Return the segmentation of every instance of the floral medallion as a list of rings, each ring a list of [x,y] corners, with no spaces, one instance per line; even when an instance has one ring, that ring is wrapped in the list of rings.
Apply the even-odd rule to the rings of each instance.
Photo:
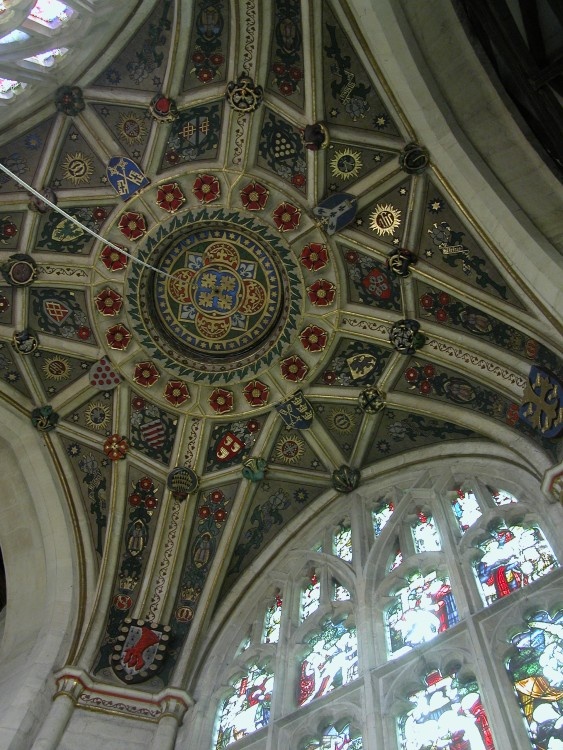
[[[125,269],[129,258],[123,253],[109,245],[105,245],[101,252],[101,260],[108,270],[112,271],[119,271]]]
[[[259,183],[253,181],[240,191],[240,194],[243,207],[251,211],[256,211],[264,209],[269,196],[269,191]]]
[[[295,382],[299,382],[304,379],[309,369],[307,364],[297,355],[293,355],[281,361],[280,365],[282,376],[287,380]]]
[[[216,413],[221,414],[231,411],[233,408],[234,403],[233,392],[220,388],[214,389],[209,398],[209,403],[211,407]]]
[[[285,202],[283,202],[274,210],[273,215],[274,222],[277,228],[281,232],[290,231],[296,229],[299,225],[301,217],[301,210],[292,204]]]
[[[131,340],[131,333],[126,327],[121,324],[117,324],[109,328],[106,332],[106,339],[110,348],[122,351],[126,349]]]
[[[136,383],[144,387],[151,387],[156,383],[160,376],[155,364],[149,361],[145,361],[137,364],[134,373],[134,379]]]
[[[123,301],[121,295],[106,286],[95,298],[95,304],[98,312],[105,316],[114,316],[118,315],[122,307]]]
[[[187,401],[190,395],[186,383],[180,380],[169,380],[164,391],[164,398],[173,406],[178,407]]]
[[[300,257],[301,264],[309,271],[317,271],[323,268],[327,265],[329,258],[327,246],[320,243],[310,243],[303,248]]]
[[[134,212],[126,212],[121,217],[118,226],[123,235],[128,239],[133,241],[138,240],[145,235],[147,228],[144,217],[140,213]]]
[[[310,300],[315,306],[327,306],[333,303],[335,298],[336,288],[333,283],[325,279],[319,279],[306,289]]]
[[[205,204],[215,201],[220,195],[220,184],[217,177],[207,174],[197,176],[193,185],[193,192],[198,201]]]
[[[252,407],[257,407],[266,405],[268,401],[270,390],[265,384],[257,380],[253,380],[244,387],[243,394],[245,398]]]
[[[170,213],[174,213],[185,203],[186,199],[177,182],[161,185],[158,189],[156,199],[157,205]]]

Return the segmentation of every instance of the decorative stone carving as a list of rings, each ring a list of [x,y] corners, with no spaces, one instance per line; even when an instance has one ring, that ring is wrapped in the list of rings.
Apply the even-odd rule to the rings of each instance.
[[[402,319],[394,323],[391,328],[389,335],[389,340],[397,352],[404,355],[409,355],[413,354],[424,345],[426,338],[419,330],[421,325],[416,320],[410,319]]]
[[[80,113],[85,107],[82,91],[78,86],[63,86],[58,88],[55,94],[55,104],[58,111],[69,116],[74,116]]]
[[[178,119],[179,114],[174,100],[159,92],[151,101],[149,105],[149,109],[150,113],[155,120],[161,123],[168,123]]]
[[[31,256],[23,253],[17,253],[8,257],[7,261],[0,266],[0,270],[6,282],[12,286],[26,286],[32,283],[37,277],[37,265]]]
[[[415,264],[418,258],[413,253],[406,249],[401,248],[392,252],[387,259],[387,264],[390,270],[397,276],[404,278],[408,277],[410,274],[410,266]]]
[[[311,125],[307,125],[303,130],[302,137],[307,149],[314,151],[327,148],[330,143],[330,139],[328,130],[325,124],[321,122],[318,122]]]
[[[360,407],[365,413],[374,414],[382,410],[386,406],[385,394],[375,386],[368,386],[358,395],[358,403]]]
[[[361,476],[360,470],[351,467],[347,465],[342,465],[332,473],[332,483],[335,490],[342,493],[350,493],[358,487]]]
[[[199,478],[191,468],[185,467],[176,467],[168,474],[167,481],[167,487],[172,493],[175,498],[179,500],[184,500],[190,494],[196,491],[199,485]]]
[[[26,355],[30,354],[36,350],[39,342],[36,336],[28,329],[25,329],[19,332],[14,332],[12,339],[12,344],[14,348],[19,354]]]
[[[408,143],[399,156],[399,163],[404,172],[410,174],[422,174],[427,168],[430,162],[428,150],[416,143]]]
[[[263,98],[263,90],[262,86],[256,85],[251,77],[241,74],[236,81],[229,82],[225,93],[225,97],[231,108],[237,111],[248,113],[255,111],[262,102]]]
[[[252,482],[258,482],[264,479],[267,463],[265,459],[258,457],[251,457],[243,460],[242,477]]]
[[[33,409],[31,416],[31,420],[34,427],[41,432],[46,432],[54,430],[59,420],[59,415],[53,409],[51,405],[48,404],[43,406]]]

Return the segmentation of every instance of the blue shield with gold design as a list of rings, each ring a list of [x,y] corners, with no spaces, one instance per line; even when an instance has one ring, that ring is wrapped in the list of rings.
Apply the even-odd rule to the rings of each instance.
[[[111,158],[108,163],[106,172],[108,180],[116,192],[122,200],[126,201],[150,182],[137,164],[129,158],[121,156]]]
[[[345,193],[338,193],[328,197],[319,203],[313,210],[313,214],[317,217],[322,228],[327,234],[331,235],[341,230],[351,222],[355,218],[357,211],[357,202],[355,196]]]
[[[275,407],[278,412],[287,426],[296,429],[308,429],[312,424],[314,413],[311,405],[305,397],[302,391],[298,390],[293,396],[277,405]]]

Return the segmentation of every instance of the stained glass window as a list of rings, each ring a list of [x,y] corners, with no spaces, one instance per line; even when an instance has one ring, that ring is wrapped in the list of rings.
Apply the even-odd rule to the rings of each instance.
[[[409,584],[394,593],[396,601],[387,609],[385,616],[389,653],[391,658],[398,657],[415,647],[432,639],[458,622],[459,618],[449,579],[447,576],[434,571],[424,576],[419,572],[411,573],[407,578]]]
[[[320,597],[321,593],[320,586],[320,582],[315,572],[312,572],[309,584],[301,591],[300,604],[300,621],[302,622],[309,617],[312,613],[318,609],[320,602]]]
[[[9,79],[0,78],[0,97],[5,99],[10,98],[20,90],[24,88],[26,84],[23,84],[17,81]]]
[[[394,549],[387,571],[390,572],[399,566],[403,562],[403,558],[402,553],[400,547],[398,537],[395,542]]]
[[[218,712],[218,726],[216,738],[214,745],[215,750],[222,750],[231,744],[248,735],[268,725],[270,717],[271,702],[274,680],[273,673],[267,668],[254,664],[248,668],[247,673],[234,684],[235,692],[221,703]]]
[[[30,19],[51,29],[56,28],[69,19],[73,12],[71,8],[58,0],[38,0],[29,15]]]
[[[458,487],[455,491],[456,495],[451,501],[451,506],[457,522],[462,533],[465,533],[482,514],[476,497],[472,490],[463,490]]]
[[[352,737],[351,734],[350,724],[349,723],[339,729],[334,725],[330,725],[324,729],[321,736],[316,738],[307,740],[302,746],[302,750],[362,750],[363,746],[361,736]]]
[[[428,750],[435,748],[442,750],[494,750],[494,744],[488,720],[480,696],[478,686],[475,680],[461,682],[455,675],[443,677],[436,669],[425,677],[426,688],[409,696],[414,708],[398,719],[398,733],[400,750]]]
[[[528,620],[528,627],[511,639],[515,652],[506,663],[534,750],[552,750],[563,748],[563,609],[551,617],[547,611],[540,611]]]
[[[53,49],[44,53],[41,53],[29,58],[25,58],[25,60],[42,66],[43,67],[51,67],[55,62],[56,58],[64,56],[68,52],[68,48],[61,48]]]
[[[301,663],[300,668],[298,695],[298,705],[305,705],[315,699],[327,694],[336,688],[357,678],[358,674],[358,660],[356,628],[347,629],[343,623],[329,620],[323,624],[322,629],[311,634],[307,640],[308,644],[307,654]]]
[[[346,601],[350,600],[350,593],[347,588],[340,584],[337,580],[333,578],[332,581],[332,591],[333,589],[332,600],[335,601]]]
[[[498,506],[514,503],[518,502],[517,498],[510,493],[502,489],[498,489],[487,487],[487,488],[491,493],[494,503]]]
[[[440,537],[432,516],[420,510],[417,513],[418,521],[412,528],[412,534],[416,552],[419,553],[427,551],[437,551],[441,550],[441,546]]]
[[[474,563],[475,574],[480,585],[484,601],[487,605],[534,581],[554,569],[558,564],[553,552],[538,528],[528,528],[518,525],[508,526],[502,523],[490,532],[491,537],[477,546],[483,553],[480,560]]]
[[[379,536],[381,532],[393,514],[395,506],[391,501],[386,500],[382,500],[372,512],[372,521],[375,535]]]
[[[282,600],[281,596],[278,592],[273,603],[267,610],[264,621],[263,642],[268,643],[276,643],[278,642],[281,623],[282,605]]]
[[[29,35],[26,33],[18,29],[16,29],[9,33],[5,35],[0,38],[0,44],[8,44],[13,42],[24,41],[29,39]]]
[[[346,561],[352,561],[352,535],[350,523],[344,519],[339,525],[333,537],[333,550],[335,555]]]

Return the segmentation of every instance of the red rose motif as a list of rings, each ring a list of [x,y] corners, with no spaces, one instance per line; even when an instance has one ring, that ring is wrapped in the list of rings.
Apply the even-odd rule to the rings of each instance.
[[[217,523],[221,523],[222,522],[226,519],[227,515],[227,511],[223,509],[217,509],[214,514],[214,519]]]
[[[318,271],[327,265],[329,259],[327,246],[320,243],[310,243],[303,248],[300,257],[301,264],[310,271]]]
[[[293,93],[294,89],[293,85],[290,82],[286,81],[282,81],[279,85],[279,89],[281,94],[285,96],[289,96]]]
[[[423,309],[427,310],[431,310],[434,306],[434,301],[433,297],[429,294],[425,294],[420,297],[420,303]]]
[[[176,182],[160,186],[157,192],[156,202],[159,207],[171,213],[176,212],[185,202],[185,197],[182,191]]]
[[[299,382],[303,380],[309,369],[306,363],[296,354],[281,361],[280,365],[282,376],[287,380],[295,382]]]
[[[153,486],[153,483],[151,478],[147,476],[144,476],[139,482],[140,488],[146,491],[150,490]]]
[[[327,332],[323,329],[315,325],[310,325],[300,333],[300,339],[302,344],[305,349],[311,352],[317,352],[321,351],[325,348],[327,341]]]
[[[127,440],[119,434],[114,434],[109,437],[106,440],[103,447],[105,453],[111,461],[115,461],[124,459],[129,448]]]
[[[432,385],[429,380],[424,380],[419,384],[419,389],[420,393],[424,395],[428,395],[432,390]]]
[[[8,298],[3,295],[1,296],[0,297],[0,313],[4,313],[5,312],[9,309],[10,305]]]
[[[128,258],[125,254],[108,245],[105,245],[101,252],[101,259],[105,266],[112,272],[122,270],[127,266]]]
[[[269,196],[269,191],[259,183],[253,181],[240,191],[240,194],[243,207],[251,211],[261,210],[264,208]]]
[[[427,378],[429,378],[434,377],[435,373],[435,368],[434,366],[430,364],[425,364],[422,369],[423,375]]]
[[[105,209],[101,207],[95,207],[92,212],[92,219],[99,223],[103,222],[107,217],[107,213]]]
[[[147,510],[153,510],[157,505],[157,498],[153,496],[150,496],[145,499],[145,503],[144,503]]]
[[[419,373],[417,369],[412,366],[405,371],[404,376],[408,383],[415,383],[419,378]]]
[[[164,397],[172,406],[179,406],[189,399],[189,391],[187,386],[182,380],[169,380],[165,388]]]
[[[166,152],[165,157],[166,161],[171,164],[175,164],[179,162],[180,160],[180,155],[174,150],[168,150],[170,151]]]
[[[105,288],[96,296],[95,300],[96,308],[102,315],[109,316],[114,316],[119,314],[122,306],[122,296],[110,288]]]
[[[200,64],[204,62],[206,58],[205,54],[201,51],[197,51],[193,53],[192,57],[192,61],[196,64]]]
[[[77,331],[77,336],[82,340],[88,340],[91,336],[91,329],[86,326],[80,326]]]
[[[133,493],[128,497],[129,502],[133,507],[137,507],[141,504],[142,500],[141,496],[137,493]]]
[[[121,216],[118,226],[123,235],[130,240],[137,240],[144,236],[147,229],[145,220],[143,216],[136,212],[127,212]]]
[[[346,252],[344,257],[347,262],[351,264],[355,264],[358,260],[358,253],[354,251],[349,251],[347,252]]]
[[[212,503],[216,504],[220,502],[224,497],[224,493],[220,490],[214,490],[210,495],[210,499]]]
[[[294,174],[291,179],[292,184],[299,188],[303,187],[306,181],[305,175],[299,172],[299,173]]]
[[[220,183],[216,177],[208,174],[200,175],[195,179],[193,187],[193,192],[196,198],[202,203],[209,203],[214,201],[220,196]]]
[[[253,380],[244,387],[243,394],[250,405],[254,407],[264,406],[267,402],[269,397],[269,387],[257,380]]]
[[[450,300],[451,300],[450,295],[444,292],[440,292],[438,295],[438,301],[440,305],[444,306],[448,304],[449,304]]]
[[[120,323],[109,328],[106,332],[106,339],[109,346],[113,349],[122,351],[126,349],[130,342],[131,338],[131,334],[127,328]]]
[[[146,361],[137,364],[134,373],[134,378],[135,382],[144,387],[150,387],[156,383],[160,375],[155,365],[150,361]]]
[[[306,289],[310,300],[315,306],[328,306],[334,301],[336,290],[336,288],[333,283],[325,279],[319,279]]]
[[[336,381],[337,377],[337,376],[336,372],[329,370],[323,374],[323,380],[327,385],[331,385]]]
[[[215,53],[210,55],[209,59],[212,65],[217,66],[221,65],[224,61],[224,56],[218,53]]]
[[[207,68],[202,68],[199,72],[197,77],[201,82],[206,83],[212,80],[214,76],[214,75],[213,71]]]
[[[0,224],[0,235],[4,238],[8,239],[16,236],[18,231],[16,224],[8,220],[7,220]]]
[[[218,388],[214,390],[209,398],[210,405],[216,413],[222,414],[232,410],[234,401],[232,392],[221,388]]]
[[[204,505],[199,508],[198,513],[199,517],[203,519],[204,519],[208,518],[211,514],[211,510],[208,505]]]
[[[274,223],[279,231],[288,231],[296,229],[299,225],[301,216],[301,210],[289,203],[283,202],[274,210],[273,215]]]
[[[280,63],[274,63],[272,67],[273,72],[278,76],[280,76],[284,74],[286,69],[285,70],[285,65],[284,65]]]
[[[246,423],[246,427],[248,431],[248,432],[253,433],[252,434],[256,432],[260,429],[260,425],[258,421],[254,420],[250,420]]]
[[[443,308],[439,308],[435,313],[435,317],[438,322],[442,323],[447,321],[448,319],[448,315],[447,311]]]
[[[136,411],[140,411],[144,409],[145,405],[145,400],[142,398],[138,396],[133,396],[131,404],[132,408]]]

